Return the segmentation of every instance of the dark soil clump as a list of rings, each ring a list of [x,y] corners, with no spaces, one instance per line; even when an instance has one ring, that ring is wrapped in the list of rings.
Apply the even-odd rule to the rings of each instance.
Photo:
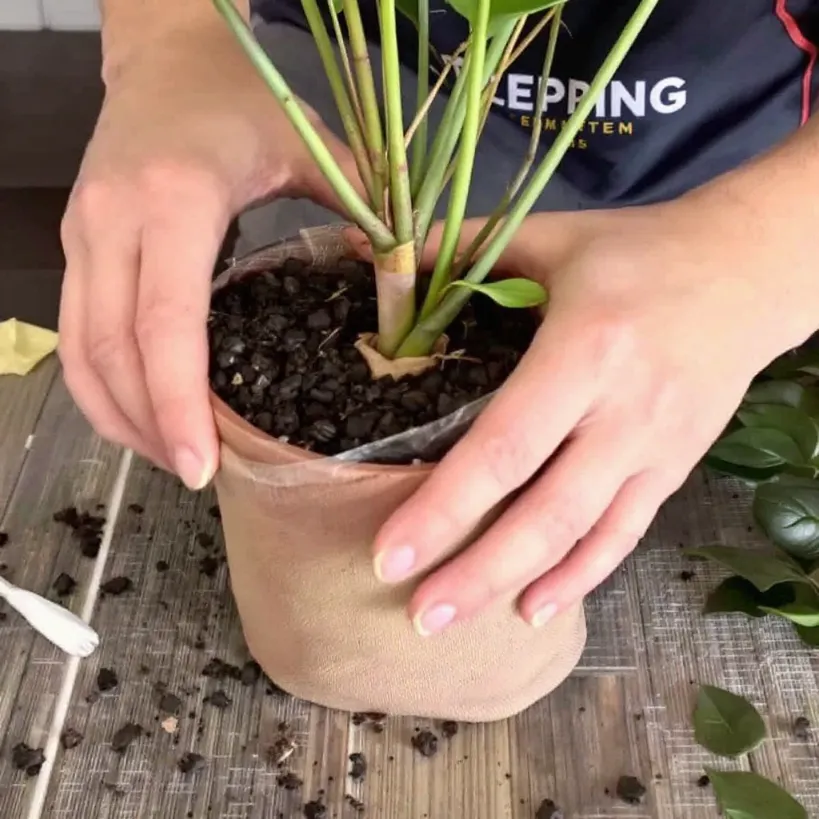
[[[107,668],[101,668],[98,673],[97,678],[97,686],[100,692],[106,692],[115,689],[119,683],[117,675],[114,670]]]
[[[261,678],[262,673],[261,668],[257,662],[251,660],[246,662],[243,666],[240,672],[240,681],[243,686],[251,686],[256,684]]]
[[[641,804],[646,793],[646,788],[635,776],[621,776],[617,783],[616,792],[619,799],[627,804],[636,805]]]
[[[77,585],[76,580],[67,573],[61,573],[56,579],[53,584],[53,588],[58,597],[63,598],[72,594]]]
[[[141,504],[135,503],[131,503],[128,507],[128,511],[134,514],[139,515],[143,514],[145,510]]]
[[[706,775],[702,775],[697,781],[697,786],[701,788],[709,787],[710,783],[710,778]]]
[[[367,771],[367,762],[363,753],[357,752],[349,755],[349,760],[351,764],[351,768],[349,774],[350,778],[354,781],[360,781],[365,778]]]
[[[437,369],[396,382],[389,378],[373,382],[366,364],[354,345],[360,334],[377,330],[377,312],[371,268],[354,262],[339,262],[336,275],[306,275],[304,263],[291,259],[277,272],[268,272],[231,285],[214,294],[209,324],[210,346],[210,378],[214,391],[238,414],[263,431],[317,453],[331,456],[436,420],[502,386],[531,342],[537,324],[532,313],[504,309],[477,295],[448,330],[450,357]]]
[[[689,582],[691,580],[696,577],[695,573],[689,570],[685,570],[680,573],[680,579],[685,582]]]
[[[799,715],[794,721],[792,729],[795,738],[801,741],[807,741],[810,737],[810,732],[811,724],[808,718]]]
[[[179,697],[170,692],[165,692],[160,697],[158,705],[159,711],[164,714],[176,716],[182,711],[183,703]]]
[[[134,723],[127,723],[117,731],[112,739],[111,744],[113,750],[118,753],[124,753],[133,742],[142,736],[144,732],[143,728],[139,725]]]
[[[226,692],[220,689],[205,697],[203,702],[207,703],[220,710],[224,710],[232,704],[232,700],[226,693]]]
[[[425,757],[431,757],[435,756],[438,750],[438,737],[430,731],[426,730],[419,732],[413,736],[411,742],[416,751]]]
[[[133,589],[133,583],[131,579],[123,576],[118,576],[110,579],[101,585],[101,590],[106,594],[113,596],[119,596]]]
[[[211,578],[215,576],[220,564],[218,559],[212,556],[206,556],[199,561],[199,569],[201,574]]]
[[[564,819],[564,814],[551,799],[544,799],[535,814],[535,819]]]
[[[10,538],[7,532],[0,532],[0,548],[5,547],[9,542]]]
[[[449,720],[442,723],[441,727],[441,731],[442,735],[445,739],[450,739],[457,735],[458,731],[458,724],[454,721]]]
[[[194,752],[187,752],[177,761],[177,767],[180,772],[187,775],[198,771],[206,767],[206,759],[201,755]]]
[[[327,813],[327,808],[320,800],[314,800],[305,804],[303,808],[303,812],[306,819],[326,819]]]
[[[73,537],[79,542],[81,553],[87,558],[96,558],[99,552],[102,538],[102,532],[107,518],[101,515],[93,515],[88,512],[79,512],[75,506],[71,506],[54,513],[53,518],[55,522],[62,523],[72,529]]]
[[[297,790],[302,787],[303,781],[295,774],[291,772],[287,772],[280,774],[277,778],[277,785],[285,790],[292,791]]]
[[[82,741],[84,737],[80,732],[75,729],[69,727],[64,730],[60,739],[62,747],[66,750],[72,749],[78,746]]]
[[[12,764],[17,770],[25,772],[26,775],[32,777],[38,775],[42,766],[45,761],[45,756],[42,748],[33,749],[25,743],[20,742],[12,748]]]
[[[350,794],[346,794],[345,799],[346,803],[351,807],[351,809],[359,813],[363,813],[365,809],[364,803],[356,798]]]
[[[167,572],[169,570],[170,566],[168,562],[164,560],[158,560],[156,564],[156,570],[161,573]]]

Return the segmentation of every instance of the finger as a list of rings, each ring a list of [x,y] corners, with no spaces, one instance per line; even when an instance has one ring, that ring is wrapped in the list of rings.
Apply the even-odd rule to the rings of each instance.
[[[87,349],[84,336],[86,302],[81,271],[84,267],[84,256],[79,241],[64,242],[67,264],[62,287],[58,329],[59,346],[58,351],[67,388],[78,407],[98,434],[106,439],[133,450],[147,458],[154,459],[155,454],[143,449],[141,439],[135,428],[119,409],[105,386],[89,363],[86,354]]]
[[[626,482],[609,508],[595,527],[558,566],[534,582],[525,592],[520,601],[520,611],[523,618],[533,625],[542,626],[563,610],[580,600],[604,581],[634,549],[652,522],[660,506],[679,486],[681,482],[667,479],[649,470],[634,476]]]
[[[435,564],[465,539],[497,504],[528,481],[577,425],[595,398],[595,381],[583,338],[578,337],[556,317],[545,321],[529,350],[501,390],[479,416],[465,437],[446,455],[423,485],[383,526],[374,544],[376,574],[385,582],[398,582]],[[564,337],[573,339],[567,344]]]
[[[451,621],[469,619],[495,601],[516,597],[528,584],[560,562],[575,545],[601,518],[633,471],[635,447],[630,436],[611,437],[609,430],[598,427],[582,433],[568,445],[546,470],[482,537],[422,583],[410,603],[410,613],[420,634],[434,634],[443,618],[441,612],[452,613]]]
[[[200,489],[210,481],[218,464],[218,443],[209,399],[207,321],[210,297],[211,274],[230,217],[218,195],[192,189],[175,191],[174,196],[158,197],[149,221],[143,231],[142,260],[135,325],[137,339],[156,422],[170,460],[179,476],[191,489]]]
[[[140,229],[127,213],[120,210],[107,213],[105,229],[95,231],[86,239],[87,263],[84,270],[85,310],[85,344],[89,361],[122,413],[126,417],[141,439],[141,449],[152,453],[153,460],[169,466],[153,413],[134,331],[140,259],[139,247]]]

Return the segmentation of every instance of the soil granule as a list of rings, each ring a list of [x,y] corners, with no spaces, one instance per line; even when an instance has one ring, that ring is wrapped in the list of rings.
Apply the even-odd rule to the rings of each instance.
[[[133,742],[142,736],[144,730],[139,724],[133,723],[126,723],[117,731],[112,739],[111,744],[113,750],[118,753],[124,753]]]
[[[164,692],[160,697],[158,705],[159,711],[165,714],[177,716],[181,711],[183,704],[180,698],[172,693],[168,692]]]
[[[535,819],[564,819],[564,814],[551,799],[544,799],[535,814]]]
[[[303,807],[303,812],[306,819],[326,819],[327,813],[327,808],[322,802],[318,800],[307,802]]]
[[[131,503],[128,507],[128,511],[134,514],[139,515],[143,514],[145,510],[141,504],[135,503]]]
[[[220,563],[216,557],[210,556],[206,556],[201,559],[199,563],[199,569],[201,574],[211,578],[215,576],[218,570]]]
[[[411,742],[416,751],[425,757],[431,757],[435,756],[438,750],[438,737],[432,732],[428,730],[423,730],[413,736]]]
[[[9,542],[10,538],[7,532],[0,532],[0,548],[5,547]]]
[[[88,512],[79,512],[75,506],[70,506],[54,513],[53,518],[55,522],[62,523],[72,529],[73,537],[79,542],[81,553],[87,558],[96,558],[99,552],[102,538],[102,533],[106,520],[104,516],[92,514]]]
[[[113,596],[119,596],[133,589],[133,583],[130,578],[123,576],[118,576],[110,579],[101,585],[101,590],[106,594]]]
[[[799,715],[794,721],[792,728],[793,734],[796,739],[802,741],[807,741],[810,737],[810,730],[811,724],[808,718]]]
[[[458,724],[454,721],[449,720],[443,722],[441,726],[441,730],[442,736],[446,739],[450,739],[457,735],[458,731]]]
[[[303,781],[297,775],[292,772],[287,772],[280,774],[277,778],[277,785],[285,790],[292,791],[297,790],[302,787]]]
[[[38,775],[42,766],[45,761],[45,756],[42,748],[33,749],[25,743],[21,742],[16,745],[12,748],[12,763],[15,768],[20,771],[24,771],[27,776],[32,777]]]
[[[627,804],[636,805],[641,804],[646,793],[646,788],[635,776],[621,776],[617,783],[616,792],[619,799]]]
[[[117,675],[114,670],[107,668],[101,668],[98,673],[97,678],[97,686],[100,692],[106,692],[115,689],[119,683]]]
[[[66,573],[61,573],[54,582],[52,587],[59,598],[62,598],[71,595],[77,586],[77,582],[73,577]]]
[[[251,660],[245,663],[242,668],[240,674],[240,681],[243,686],[251,686],[256,684],[260,679],[262,674],[260,665],[256,662]]]
[[[185,752],[177,763],[177,767],[180,772],[184,774],[189,774],[194,773],[206,767],[206,759],[201,755],[194,752]]]
[[[84,737],[80,732],[75,729],[69,727],[64,730],[60,739],[62,747],[67,750],[77,747],[82,741]]]
[[[517,364],[532,338],[537,324],[530,311],[502,309],[485,297],[475,296],[448,330],[450,356],[437,368],[396,383],[391,378],[373,381],[366,364],[354,345],[360,334],[377,330],[377,312],[371,267],[354,262],[339,262],[336,275],[307,274],[304,263],[290,259],[280,271],[253,276],[224,288],[213,296],[209,325],[210,347],[210,379],[214,390],[235,412],[265,432],[306,449],[326,455],[334,455],[435,420],[500,387]]]
[[[701,788],[709,787],[710,783],[710,777],[706,775],[702,775],[697,781],[697,786]]]
[[[367,771],[367,762],[363,753],[355,752],[348,757],[351,764],[351,768],[349,774],[350,778],[354,781],[361,781],[365,778]]]
[[[232,704],[232,700],[226,693],[226,692],[220,689],[205,697],[203,702],[207,703],[220,710],[224,710]]]

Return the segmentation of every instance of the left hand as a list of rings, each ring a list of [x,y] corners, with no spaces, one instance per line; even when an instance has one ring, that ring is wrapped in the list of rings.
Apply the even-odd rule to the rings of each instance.
[[[533,344],[503,388],[416,494],[385,523],[374,544],[376,573],[384,582],[397,582],[426,573],[470,533],[490,510],[522,486],[526,488],[494,525],[466,549],[422,580],[412,599],[409,610],[417,630],[426,636],[474,615],[495,602],[519,599],[523,619],[539,627],[599,585],[635,547],[662,504],[683,482],[734,413],[754,375],[779,354],[803,341],[813,329],[793,318],[795,289],[786,282],[793,257],[763,214],[732,206],[729,195],[717,186],[669,203],[625,210],[535,215],[527,219],[498,267],[503,273],[540,279],[550,292],[550,304]],[[481,224],[468,222],[461,240],[467,243]],[[426,250],[434,259],[437,232]]]

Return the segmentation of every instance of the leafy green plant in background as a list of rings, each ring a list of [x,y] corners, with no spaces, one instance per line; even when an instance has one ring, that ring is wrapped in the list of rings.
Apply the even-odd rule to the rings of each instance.
[[[258,44],[250,28],[230,0],[212,0],[295,128],[352,221],[365,233],[373,249],[378,312],[377,349],[385,358],[424,357],[436,350],[446,330],[476,290],[509,307],[533,307],[547,300],[543,288],[529,281],[486,281],[502,253],[537,201],[603,91],[610,82],[659,0],[641,0],[590,84],[543,158],[536,162],[541,133],[545,85],[557,45],[564,0],[449,0],[451,6],[469,22],[469,37],[456,52],[461,61],[437,133],[429,135],[427,119],[432,101],[441,90],[454,63],[442,66],[438,81],[430,88],[429,0],[377,0],[382,57],[383,99],[377,97],[358,0],[302,0],[302,5],[326,73],[360,177],[361,188],[346,177],[283,77]],[[469,248],[458,252],[479,137],[487,120],[501,76],[548,26],[549,39],[542,71],[530,145],[519,172]],[[418,93],[413,116],[405,117],[402,101],[396,13],[409,17],[418,32]],[[449,196],[438,255],[421,305],[415,294],[420,252],[427,240],[436,206],[447,189]]]

